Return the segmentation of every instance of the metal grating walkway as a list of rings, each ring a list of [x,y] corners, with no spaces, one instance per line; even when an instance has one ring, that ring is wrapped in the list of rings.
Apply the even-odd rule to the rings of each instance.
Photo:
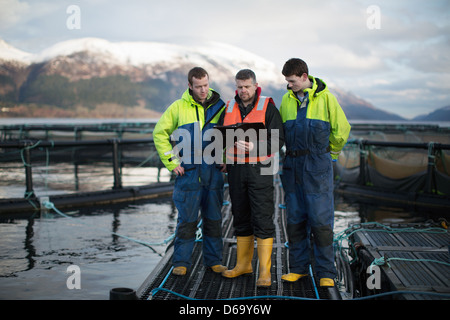
[[[414,225],[395,226],[395,228],[388,228],[377,226],[355,232],[353,236],[353,242],[358,244],[358,256],[361,262],[362,270],[375,260],[383,258],[387,263],[380,266],[382,277],[381,289],[376,292],[366,292],[369,294],[394,291],[403,292],[398,298],[407,300],[440,299],[447,297],[450,292],[450,254],[449,250],[450,240],[450,234],[444,229],[432,228],[428,224]],[[417,294],[417,292],[424,292],[430,294]],[[441,298],[438,294],[443,294]]]
[[[155,300],[178,300],[183,299],[216,300],[241,298],[282,299],[291,299],[291,297],[311,299],[339,299],[340,296],[336,289],[321,288],[315,285],[318,281],[315,276],[305,277],[294,283],[286,283],[281,280],[282,274],[287,273],[288,259],[288,253],[285,244],[287,240],[285,217],[285,210],[279,205],[283,203],[284,195],[279,180],[275,179],[274,190],[275,208],[274,219],[276,230],[272,255],[272,286],[268,288],[257,288],[256,283],[258,276],[258,262],[256,248],[254,253],[253,264],[254,274],[243,276],[232,279],[225,278],[203,266],[202,259],[201,241],[195,244],[192,260],[193,264],[186,276],[180,277],[171,274],[171,257],[174,249],[170,247],[163,258],[137,291],[138,298],[144,300],[150,299]],[[223,219],[223,239],[224,243],[223,258],[223,264],[232,269],[236,263],[236,239],[233,235],[231,204],[227,203],[222,209]],[[225,192],[225,199],[229,201],[228,188]],[[157,291],[152,296],[152,291],[158,287]],[[310,269],[313,275],[313,268]]]

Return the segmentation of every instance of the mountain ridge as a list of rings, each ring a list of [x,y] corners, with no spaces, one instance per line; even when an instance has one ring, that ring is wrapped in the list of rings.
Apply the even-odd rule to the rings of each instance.
[[[190,68],[199,65],[205,68],[210,75],[211,87],[219,91],[225,100],[234,97],[234,75],[239,69],[248,68],[254,70],[264,94],[272,96],[278,106],[286,90],[284,78],[274,64],[252,53],[230,45],[214,42],[203,42],[194,47],[176,44],[153,42],[112,42],[98,38],[81,38],[60,42],[47,48],[36,54],[27,53],[15,48],[0,39],[0,110],[11,111],[18,106],[22,106],[21,110],[26,110],[26,105],[34,105],[37,114],[39,106],[56,109],[63,109],[66,115],[72,111],[74,117],[81,107],[93,110],[99,106],[109,105],[121,105],[127,108],[147,109],[161,113],[186,90],[187,84],[186,74]],[[335,94],[349,119],[388,120],[406,120],[398,115],[381,110],[350,92],[336,87],[329,87],[330,91]],[[15,116],[10,112],[0,112],[0,116]]]
[[[412,119],[414,121],[450,121],[450,105],[438,109],[428,114],[424,114],[417,116]]]

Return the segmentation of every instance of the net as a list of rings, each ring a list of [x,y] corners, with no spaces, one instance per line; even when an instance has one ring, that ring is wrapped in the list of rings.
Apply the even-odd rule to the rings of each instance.
[[[393,190],[409,192],[423,192],[444,195],[450,195],[450,129],[432,125],[409,126],[387,125],[352,125],[352,130],[347,144],[342,151],[335,165],[335,176],[337,181],[353,184],[359,184],[378,187],[387,190]]]

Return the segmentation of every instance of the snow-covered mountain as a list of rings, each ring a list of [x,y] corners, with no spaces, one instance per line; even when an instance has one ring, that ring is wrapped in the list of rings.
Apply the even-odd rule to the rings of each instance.
[[[161,65],[165,61],[167,68],[177,69],[187,64],[203,66],[207,69],[219,69],[218,79],[224,80],[224,71],[234,74],[243,67],[250,67],[256,70],[259,78],[263,81],[282,81],[281,72],[276,69],[274,64],[256,55],[236,47],[216,42],[209,42],[193,47],[167,43],[147,42],[110,42],[104,39],[92,38],[82,38],[58,43],[31,58],[34,63],[49,61],[58,57],[71,55],[82,52],[90,53],[91,57],[99,62],[107,62],[111,64],[136,67]]]
[[[80,106],[91,109],[100,104],[111,103],[124,106],[139,106],[161,112],[187,89],[187,71],[195,66],[205,67],[210,76],[211,87],[219,91],[225,100],[233,97],[235,89],[234,78],[237,71],[244,68],[252,69],[256,74],[258,82],[263,89],[263,94],[272,96],[278,107],[287,86],[280,70],[271,62],[255,54],[230,45],[214,42],[195,43],[191,45],[151,42],[112,42],[97,38],[82,38],[60,42],[36,54],[26,53],[0,40],[0,107],[31,103],[40,105],[53,106],[67,110]],[[329,88],[335,93],[349,119],[402,119],[398,116],[381,111],[365,101],[337,88]]]
[[[174,70],[182,71],[195,66],[203,66],[210,74],[211,80],[221,85],[228,84],[238,70],[249,67],[255,71],[261,85],[269,85],[273,84],[277,86],[283,84],[284,80],[280,72],[274,64],[250,52],[226,44],[214,42],[208,42],[194,47],[174,44],[153,42],[112,42],[97,38],[81,38],[58,43],[37,54],[29,54],[14,48],[0,39],[0,60],[8,61],[15,60],[25,64],[46,64],[45,71],[49,74],[61,73],[73,81],[88,77],[103,76],[95,66],[103,68],[103,75],[118,73],[123,74],[128,72],[135,73],[135,81],[143,80],[143,77],[160,77],[164,78],[167,73]],[[84,70],[88,64],[92,72],[88,75]],[[65,72],[68,68],[71,72]]]
[[[0,62],[20,63],[21,64],[27,65],[31,63],[33,55],[29,53],[20,50],[10,45],[4,41],[5,40],[0,39]]]
[[[0,102],[8,99],[2,97],[8,96],[10,102],[33,103],[52,105],[66,109],[79,105],[93,106],[104,102],[122,104],[130,106],[139,105],[161,112],[173,101],[178,98],[187,89],[187,72],[194,66],[204,67],[210,75],[211,87],[219,91],[225,100],[234,97],[234,77],[237,71],[243,68],[249,68],[255,71],[259,83],[266,95],[281,95],[285,88],[284,79],[273,63],[245,50],[222,43],[212,42],[195,43],[195,46],[153,42],[112,42],[97,38],[82,38],[60,42],[36,54],[32,54],[21,51],[1,40],[0,45],[0,77],[0,85],[3,84],[3,89],[0,88]]]

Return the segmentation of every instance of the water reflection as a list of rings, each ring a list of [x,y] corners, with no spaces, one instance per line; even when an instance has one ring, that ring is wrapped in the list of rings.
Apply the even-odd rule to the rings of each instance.
[[[34,165],[32,173],[33,185],[34,192],[38,196],[64,194],[78,192],[88,192],[111,189],[114,183],[114,179],[112,173],[111,165],[107,163],[94,165],[76,165],[74,170],[72,164],[64,163],[60,163],[49,166],[41,165]],[[25,189],[25,174],[24,167],[20,165],[8,163],[2,163],[0,170],[0,198],[20,198],[24,197]],[[123,167],[121,179],[123,186],[143,186],[160,181],[162,182],[170,180],[170,172],[166,169],[161,169],[149,167]]]
[[[34,299],[35,295],[52,299],[107,299],[110,288],[117,286],[138,287],[150,273],[164,254],[166,246],[155,246],[150,249],[137,243],[115,235],[118,234],[152,243],[166,239],[175,232],[177,212],[172,200],[168,199],[163,201],[150,201],[101,207],[95,209],[87,208],[66,212],[71,218],[66,218],[52,212],[39,218],[33,218],[25,220],[15,219],[0,221],[0,288],[0,299]],[[412,211],[348,201],[337,196],[335,216],[335,233],[343,231],[352,223],[375,221],[383,223],[410,222],[426,221],[433,216]],[[67,278],[66,269],[73,264],[80,266],[83,278],[82,291],[67,290],[65,283]]]
[[[117,205],[94,210],[87,208],[64,213],[71,217],[62,217],[55,213],[42,214],[40,218],[18,219],[9,219],[0,221],[0,236],[2,240],[0,247],[0,277],[16,277],[21,273],[35,268],[40,269],[52,269],[56,265],[67,264],[67,265],[81,261],[86,262],[92,261],[109,263],[119,259],[127,259],[132,257],[132,250],[140,245],[122,238],[118,234],[150,242],[155,242],[168,237],[174,233],[176,212],[175,208],[169,199],[163,201],[123,205]],[[160,258],[164,252],[164,247],[158,248],[154,247],[151,251]],[[128,251],[130,255],[125,254],[118,257],[115,253]]]
[[[27,253],[26,258],[28,262],[28,266],[27,270],[34,268],[35,264],[35,260],[34,258],[36,255],[36,250],[33,244],[34,228],[33,229],[35,219],[29,219],[26,228],[24,245],[24,249]]]

